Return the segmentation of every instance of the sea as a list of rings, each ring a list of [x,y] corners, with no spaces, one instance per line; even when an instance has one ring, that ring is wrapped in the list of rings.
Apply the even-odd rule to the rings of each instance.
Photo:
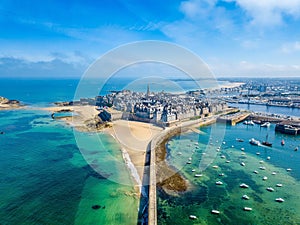
[[[122,79],[108,80],[101,88],[96,81],[81,81],[77,79],[42,79],[0,78],[0,96],[20,100],[28,108],[14,110],[0,111],[0,131],[4,132],[0,137],[0,225],[39,225],[76,224],[80,225],[113,224],[138,224],[138,212],[141,204],[135,193],[134,182],[124,162],[119,146],[112,137],[104,133],[90,133],[80,132],[75,135],[73,129],[60,121],[52,119],[49,112],[40,110],[40,107],[53,106],[53,102],[74,100],[80,82],[88,82],[83,97],[95,97],[94,93],[105,94],[112,90],[128,89],[146,92],[148,83],[152,91],[166,91],[179,92],[183,90],[198,89],[196,83],[185,80],[174,80],[170,83],[163,80],[142,80]],[[188,192],[173,196],[158,192],[158,224],[279,224],[299,224],[300,201],[299,196],[299,186],[300,172],[298,167],[299,153],[294,151],[294,147],[299,146],[299,137],[282,135],[274,132],[274,124],[268,129],[257,126],[247,127],[242,124],[232,127],[216,124],[216,125],[200,128],[201,133],[188,133],[172,138],[167,145],[169,163],[180,171],[191,183],[193,188]],[[196,179],[191,170],[196,169],[204,153],[214,152],[220,144],[220,150],[213,158],[212,165],[219,165],[218,169],[212,169],[210,164],[202,171],[203,177]],[[262,140],[267,137],[273,144],[272,148],[249,146],[248,139],[252,137]],[[238,186],[240,182],[248,183],[250,188],[243,192]],[[210,134],[214,128],[223,132],[222,138]],[[264,160],[265,172],[257,169],[260,160]],[[203,82],[201,87],[212,87],[216,82]],[[241,195],[247,193],[250,198],[247,202],[241,201]],[[265,190],[266,186],[277,188],[273,194]],[[281,197],[286,200],[282,204],[274,201],[275,197]],[[219,216],[209,214],[212,208],[220,211]],[[246,212],[240,209],[245,206],[252,207],[254,211]],[[189,220],[189,214],[197,215],[198,220]],[[192,164],[186,165],[185,158],[193,158]],[[215,187],[215,182],[220,179],[225,184]],[[284,187],[278,188],[273,186],[280,181]],[[242,159],[246,163],[245,168],[238,165]],[[223,154],[231,163],[224,163],[224,158],[219,154]],[[76,138],[79,134],[81,143],[79,148]],[[244,139],[244,143],[236,142],[237,137]],[[268,176],[268,181],[261,181],[264,175]],[[280,145],[281,138],[285,140],[285,146]],[[184,157],[178,157],[177,151],[181,151]],[[252,174],[253,169],[259,170],[259,174]],[[245,148],[245,155],[242,155],[241,147]],[[272,171],[276,171],[277,175],[268,175]],[[291,167],[292,171],[287,173],[286,169]],[[218,177],[221,172],[224,176]],[[260,152],[259,157],[255,152]],[[265,159],[270,155],[270,160]],[[224,140],[227,144],[221,144]],[[97,172],[92,168],[97,168]]]
[[[232,224],[236,225],[249,224],[261,225],[286,224],[300,224],[300,169],[299,165],[300,159],[300,152],[294,150],[300,147],[300,136],[287,135],[275,132],[275,125],[265,128],[258,125],[250,126],[240,123],[234,126],[217,123],[210,126],[202,127],[196,132],[183,133],[171,138],[166,145],[167,151],[167,162],[188,180],[191,187],[188,191],[171,196],[161,189],[158,193],[158,224],[207,224],[211,225],[218,224]],[[261,142],[266,141],[273,143],[272,148],[262,145],[256,146],[249,143],[251,137]],[[239,186],[244,183],[250,187],[244,189]],[[281,203],[276,201],[277,197],[285,200]],[[195,215],[197,219],[191,220],[189,215]],[[244,207],[252,208],[252,211],[245,211]],[[213,214],[211,210],[217,210],[220,214]],[[274,188],[273,192],[267,191],[269,187]],[[243,195],[247,195],[249,200],[243,199]],[[281,146],[281,140],[285,140],[285,144]],[[277,184],[283,184],[279,188]],[[238,141],[237,139],[243,140],[243,142]]]

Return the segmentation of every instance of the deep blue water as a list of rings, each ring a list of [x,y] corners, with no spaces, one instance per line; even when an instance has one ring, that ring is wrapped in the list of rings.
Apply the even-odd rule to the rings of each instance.
[[[70,101],[74,99],[78,85],[84,88],[78,97],[94,97],[99,94],[104,95],[108,93],[112,90],[117,90],[128,89],[141,92],[146,92],[148,83],[150,86],[150,91],[154,91],[181,92],[194,89],[205,88],[215,86],[215,81],[200,81],[197,83],[193,81],[189,81],[183,80],[173,81],[161,78],[140,78],[136,79],[130,78],[117,78],[111,77],[102,87],[102,80],[98,79],[99,80],[93,79],[80,81],[80,79],[42,79],[0,78],[0,96],[6,97],[6,98],[19,100],[26,104],[43,106],[58,101]],[[227,82],[221,81],[222,84]]]

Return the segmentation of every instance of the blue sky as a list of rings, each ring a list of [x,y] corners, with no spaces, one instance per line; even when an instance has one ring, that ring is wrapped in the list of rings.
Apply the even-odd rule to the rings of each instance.
[[[92,62],[107,51],[120,45],[130,42],[145,40],[160,40],[175,43],[187,48],[199,55],[210,67],[217,77],[246,76],[262,77],[279,76],[293,76],[300,77],[300,0],[287,0],[283,1],[269,0],[194,0],[182,1],[174,0],[156,1],[125,0],[77,1],[26,1],[2,0],[0,6],[0,76],[4,77],[13,76],[56,76],[64,77],[81,76],[88,66]]]

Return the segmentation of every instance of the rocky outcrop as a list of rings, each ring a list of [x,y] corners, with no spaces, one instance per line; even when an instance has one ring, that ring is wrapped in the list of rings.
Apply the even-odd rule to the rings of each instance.
[[[73,102],[72,101],[68,102],[67,101],[65,102],[55,102],[53,103],[57,106],[72,106],[73,104]]]
[[[3,109],[13,109],[18,108],[22,106],[18,100],[11,100],[7,98],[3,97],[0,96],[0,110]]]

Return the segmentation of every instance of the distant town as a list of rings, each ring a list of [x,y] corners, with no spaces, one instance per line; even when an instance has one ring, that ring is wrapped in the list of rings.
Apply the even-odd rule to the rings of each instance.
[[[68,103],[59,103],[57,104],[70,105],[95,105],[101,111],[99,115],[103,122],[111,120],[111,115],[107,109],[107,108],[111,107],[116,110],[122,112],[122,118],[124,118],[153,123],[157,125],[168,126],[179,121],[189,120],[193,118],[197,119],[206,117],[213,114],[226,111],[228,107],[225,101],[216,99],[217,100],[209,99],[195,91],[191,91],[186,93],[177,94],[161,92],[155,93],[150,91],[150,87],[148,84],[146,93],[140,92],[134,92],[129,90],[113,91],[111,93],[104,96],[98,96],[94,98],[85,98]]]
[[[224,88],[212,90],[205,93],[212,97],[225,101],[228,103],[251,104],[263,105],[270,106],[276,106],[296,108],[300,108],[300,79],[257,79],[259,78],[251,79],[247,79],[236,79],[232,81],[243,82],[245,83],[239,87],[231,88]]]
[[[299,118],[285,115],[254,113],[240,111],[239,109],[231,106],[233,104],[252,104],[270,106],[296,108],[300,108],[300,80],[284,81],[272,80],[262,81],[258,79],[244,81],[239,86],[210,89],[194,90],[182,93],[151,92],[151,86],[148,84],[145,88],[145,92],[137,92],[129,90],[112,91],[106,95],[100,96],[93,98],[82,98],[80,100],[55,104],[63,106],[72,105],[92,105],[96,106],[99,113],[99,118],[104,122],[120,119],[126,119],[150,123],[163,127],[169,127],[175,125],[179,122],[201,119],[214,116],[218,122],[223,122],[233,125],[246,119],[249,119],[259,123],[272,122],[277,124],[276,130],[284,133],[299,134],[300,130]]]

